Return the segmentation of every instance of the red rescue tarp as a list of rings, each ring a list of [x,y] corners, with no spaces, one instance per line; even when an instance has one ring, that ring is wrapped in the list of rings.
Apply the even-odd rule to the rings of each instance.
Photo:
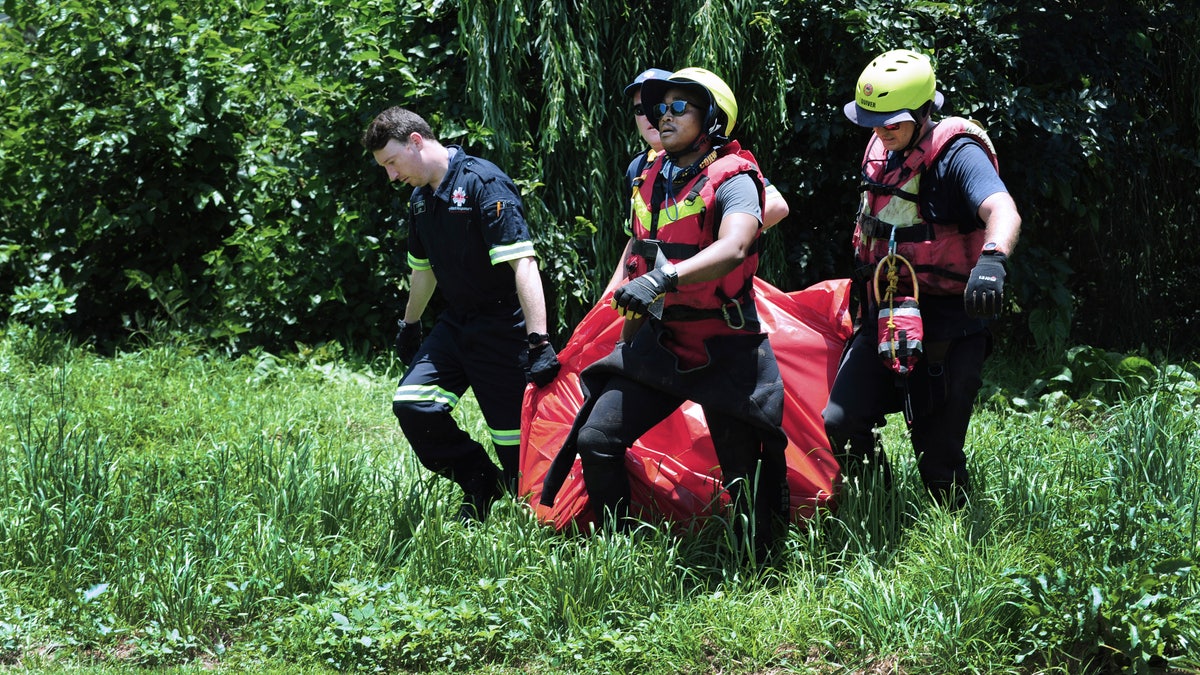
[[[830,498],[837,465],[830,453],[821,418],[845,341],[852,331],[849,310],[849,280],[828,281],[788,294],[756,278],[757,304],[760,322],[770,337],[785,387],[784,428],[789,441],[786,453],[793,520],[805,519]],[[531,385],[526,389],[521,426],[520,493],[526,495],[539,520],[561,529],[573,523],[582,527],[594,521],[577,458],[552,508],[539,504],[545,474],[565,440],[584,399],[579,376],[581,370],[609,353],[620,335],[622,321],[606,296],[590,311],[558,354],[563,367],[556,380],[540,390]],[[648,520],[664,520],[680,523],[710,515],[720,492],[720,470],[700,406],[688,402],[637,441],[625,457],[631,480],[633,515]]]

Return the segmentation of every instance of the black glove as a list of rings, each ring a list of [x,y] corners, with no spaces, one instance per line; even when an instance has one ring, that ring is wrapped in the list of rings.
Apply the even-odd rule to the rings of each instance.
[[[974,318],[996,318],[1001,314],[1004,282],[1006,275],[1006,255],[998,253],[981,255],[976,265],[970,274],[964,294],[964,303],[967,314]]]
[[[555,351],[551,343],[547,341],[540,344],[528,347],[524,360],[527,381],[532,382],[538,387],[543,387],[554,380],[561,367]]]
[[[411,364],[419,349],[423,339],[422,327],[419,321],[407,323],[401,319],[397,321],[398,330],[395,340],[394,345],[401,361],[407,366]]]
[[[636,319],[647,313],[654,302],[668,291],[674,290],[677,277],[673,280],[659,269],[654,269],[618,287],[613,295],[612,305],[624,319]]]

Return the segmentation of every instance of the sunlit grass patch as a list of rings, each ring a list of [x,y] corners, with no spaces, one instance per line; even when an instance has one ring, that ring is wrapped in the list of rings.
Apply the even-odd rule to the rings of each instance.
[[[52,670],[63,663],[116,673],[135,666],[188,669],[212,665],[256,672],[348,670],[495,672],[796,672],[1011,673],[1192,667],[1200,615],[1197,578],[1198,416],[1191,400],[1164,386],[1109,402],[1044,400],[1040,412],[988,403],[975,415],[967,444],[974,487],[967,507],[955,512],[936,506],[922,487],[901,418],[890,422],[882,437],[895,471],[890,491],[870,471],[844,487],[835,504],[789,532],[777,559],[764,568],[753,565],[731,544],[732,524],[718,517],[694,527],[670,528],[648,522],[629,534],[560,533],[536,521],[527,503],[505,496],[486,522],[468,527],[455,519],[460,489],[419,467],[388,409],[395,375],[338,361],[333,353],[227,358],[164,345],[113,358],[44,345],[0,354],[0,374],[13,385],[0,393],[3,484],[0,508],[0,659]],[[472,433],[486,434],[472,396],[455,413]]]

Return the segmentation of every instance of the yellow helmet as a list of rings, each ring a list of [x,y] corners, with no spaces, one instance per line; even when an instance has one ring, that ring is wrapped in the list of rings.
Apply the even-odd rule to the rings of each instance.
[[[876,57],[862,72],[855,88],[855,100],[844,105],[844,113],[853,123],[866,127],[882,126],[904,121],[916,121],[923,107],[932,102],[933,109],[940,109],[945,98],[936,89],[936,77],[929,57],[912,50],[900,49],[887,52]]]
[[[703,92],[708,104],[708,109],[704,126],[709,136],[723,141],[730,137],[738,118],[738,106],[732,90],[720,77],[708,70],[696,67],[690,67],[676,71],[667,79],[646,80],[642,86],[642,99],[650,122],[657,126],[660,117],[655,109],[658,104],[663,102],[667,90],[673,87],[680,87]]]

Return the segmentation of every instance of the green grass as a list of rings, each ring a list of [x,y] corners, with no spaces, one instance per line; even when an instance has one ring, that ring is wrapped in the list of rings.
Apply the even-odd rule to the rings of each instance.
[[[976,487],[970,507],[956,514],[934,507],[921,490],[899,419],[884,430],[896,467],[896,490],[886,497],[869,480],[848,487],[840,507],[791,532],[780,565],[756,571],[730,552],[719,520],[680,535],[647,526],[630,535],[583,537],[556,533],[536,522],[522,502],[503,500],[482,527],[456,523],[457,489],[419,469],[387,406],[395,378],[389,364],[357,365],[335,348],[302,349],[287,357],[259,354],[232,359],[171,339],[106,359],[15,327],[0,337],[0,666],[27,672],[208,672],[451,671],[497,673],[1019,673],[1200,672],[1200,585],[1197,581],[1200,423],[1194,367],[1138,365],[1137,376],[1093,386],[1079,377],[1010,382],[993,372],[968,439]],[[467,428],[481,429],[477,408],[468,395],[458,413]],[[1082,350],[1065,368],[1116,362]]]

